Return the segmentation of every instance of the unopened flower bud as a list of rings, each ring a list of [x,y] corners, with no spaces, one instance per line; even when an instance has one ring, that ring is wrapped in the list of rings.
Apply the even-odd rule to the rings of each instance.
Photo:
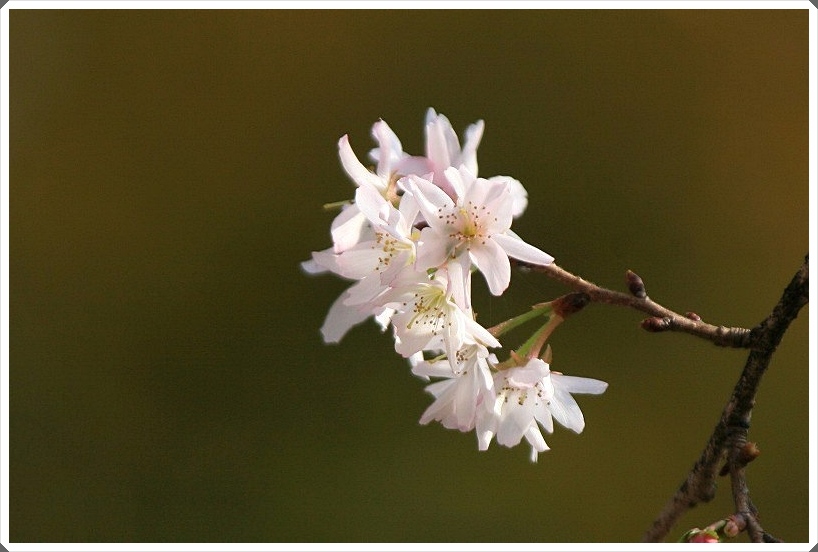
[[[575,292],[567,294],[552,301],[551,304],[554,313],[564,319],[573,314],[581,310],[590,302],[590,298],[587,294],[580,292]]]
[[[669,330],[671,326],[672,320],[667,317],[664,318],[658,317],[645,318],[641,323],[641,327],[647,331],[652,332],[661,332]]]
[[[760,455],[760,451],[756,443],[752,442],[747,442],[742,448],[738,455],[737,461],[744,465],[748,464],[754,460]]]
[[[697,314],[694,312],[690,312],[690,311],[685,313],[685,317],[691,320],[696,321],[701,321],[701,317]]]
[[[742,448],[737,452],[732,462],[740,468],[742,468],[757,458],[760,455],[760,451],[755,442],[746,442]],[[728,461],[722,468],[719,473],[720,476],[724,476],[728,474],[730,470],[731,463]]]
[[[630,270],[626,271],[626,280],[629,291],[635,296],[641,299],[647,297],[646,290],[643,282],[641,278],[637,274]]]
[[[714,531],[706,530],[694,530],[689,537],[687,542],[694,543],[716,543],[720,542],[718,535]]]
[[[725,524],[723,531],[726,537],[733,538],[737,536],[740,531],[739,526],[734,519],[729,519]]]

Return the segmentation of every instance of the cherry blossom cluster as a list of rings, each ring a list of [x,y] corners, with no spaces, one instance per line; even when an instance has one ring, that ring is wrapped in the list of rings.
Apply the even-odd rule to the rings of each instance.
[[[373,125],[371,134],[378,146],[368,153],[374,167],[369,170],[353,152],[346,134],[338,142],[340,162],[356,188],[353,200],[332,205],[342,208],[331,224],[332,247],[312,253],[312,258],[301,265],[310,274],[330,272],[354,282],[332,305],[321,330],[326,343],[338,343],[352,327],[371,317],[385,330],[391,328],[397,353],[408,359],[414,374],[426,380],[437,379],[425,388],[435,399],[419,420],[423,425],[436,420],[447,428],[476,432],[479,450],[487,450],[492,439],[511,448],[525,438],[532,448],[531,458],[548,449],[540,429],[553,433],[553,420],[578,433],[584,429],[584,417],[571,393],[602,394],[608,384],[594,379],[567,376],[550,370],[550,346],[543,358],[537,358],[544,340],[560,320],[549,304],[541,304],[503,329],[538,315],[551,322],[502,363],[489,349],[500,348],[498,325],[491,331],[477,323],[471,302],[473,273],[480,272],[493,296],[503,294],[511,280],[511,258],[539,266],[553,263],[553,257],[524,241],[511,230],[512,221],[523,213],[528,203],[526,190],[518,180],[507,176],[479,177],[476,153],[485,126],[481,120],[467,128],[462,146],[447,117],[428,109],[425,126],[425,155],[417,157],[404,152],[400,140],[383,119]]]

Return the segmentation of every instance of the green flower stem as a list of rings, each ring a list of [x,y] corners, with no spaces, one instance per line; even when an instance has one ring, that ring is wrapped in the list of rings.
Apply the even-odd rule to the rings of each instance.
[[[491,334],[497,337],[527,322],[540,316],[544,316],[549,317],[553,309],[550,302],[548,303],[542,303],[532,306],[531,310],[522,314],[500,323],[488,329]]]
[[[323,205],[323,209],[327,211],[336,210],[340,209],[346,205],[353,203],[352,201],[348,200],[336,201],[338,202],[327,203]]]
[[[563,318],[552,313],[545,324],[543,325],[518,348],[515,352],[515,357],[530,359],[538,356],[546,342],[555,329],[563,320]]]

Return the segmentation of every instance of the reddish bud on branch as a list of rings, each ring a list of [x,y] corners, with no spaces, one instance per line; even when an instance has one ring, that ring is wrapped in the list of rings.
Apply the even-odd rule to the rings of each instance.
[[[737,516],[734,514],[729,517],[726,521],[723,531],[726,537],[733,538],[746,528],[746,519],[741,515]]]
[[[642,279],[637,274],[630,270],[626,271],[626,282],[629,290],[632,294],[638,298],[643,299],[647,297],[646,290]]]
[[[716,543],[720,542],[718,535],[712,532],[706,531],[701,531],[691,536],[688,542],[693,543]]]
[[[564,319],[573,314],[581,310],[590,303],[590,298],[587,294],[580,292],[573,292],[558,298],[551,302],[551,305],[554,313]]]
[[[672,325],[672,319],[668,317],[652,317],[644,319],[641,323],[641,327],[647,331],[656,333],[670,330]]]
[[[742,468],[754,460],[760,455],[760,451],[756,443],[752,442],[746,442],[742,448],[736,452],[735,456],[732,462],[740,468]],[[720,476],[726,476],[730,471],[731,462],[728,461],[722,468],[719,473]]]

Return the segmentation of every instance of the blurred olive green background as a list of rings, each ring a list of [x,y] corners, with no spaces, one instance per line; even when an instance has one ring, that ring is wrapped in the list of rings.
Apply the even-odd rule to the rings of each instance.
[[[552,449],[531,465],[527,446],[478,453],[475,436],[417,424],[430,399],[373,323],[358,326],[339,346],[324,346],[318,330],[330,304],[348,284],[331,276],[307,278],[298,267],[311,251],[328,247],[331,216],[321,204],[351,198],[354,188],[337,162],[337,139],[346,132],[362,160],[372,146],[369,126],[384,117],[411,153],[422,154],[424,112],[430,106],[447,115],[459,133],[478,118],[487,122],[478,156],[481,175],[511,174],[527,186],[531,204],[514,229],[566,268],[605,286],[624,290],[624,272],[632,268],[645,279],[651,297],[680,312],[693,310],[712,323],[752,327],[768,314],[808,250],[808,11],[76,11],[12,10],[10,18],[11,131],[10,528],[13,541],[637,541],[697,458],[747,357],[682,334],[648,334],[639,329],[640,313],[595,304],[562,326],[553,338],[554,369],[610,382],[603,397],[579,397],[588,426],[581,436],[559,428],[547,440]],[[750,437],[763,453],[748,471],[750,489],[766,529],[788,542],[808,539],[808,324],[805,310],[785,337],[758,396]],[[481,322],[492,324],[567,291],[541,275],[515,273],[506,295],[491,299],[481,278],[474,281]],[[722,479],[716,501],[689,513],[672,537],[732,513],[728,481]],[[526,337],[520,332],[505,340],[512,347]]]

